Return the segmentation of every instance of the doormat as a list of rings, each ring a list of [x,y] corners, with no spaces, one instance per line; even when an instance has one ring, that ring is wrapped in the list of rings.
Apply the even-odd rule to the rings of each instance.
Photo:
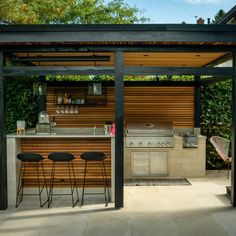
[[[191,185],[191,184],[186,178],[183,178],[179,179],[133,179],[125,180],[125,186],[184,186]]]

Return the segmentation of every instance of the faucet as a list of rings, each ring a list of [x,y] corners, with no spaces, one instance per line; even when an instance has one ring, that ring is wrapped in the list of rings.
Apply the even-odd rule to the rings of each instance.
[[[56,125],[55,117],[53,117],[53,121],[51,122],[50,123],[50,132],[51,134],[52,130]]]
[[[96,133],[96,124],[94,124],[93,131],[94,136]]]

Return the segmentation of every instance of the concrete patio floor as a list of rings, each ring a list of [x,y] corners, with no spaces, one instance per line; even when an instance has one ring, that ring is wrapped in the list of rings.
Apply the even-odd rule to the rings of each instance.
[[[155,236],[176,236],[174,235],[183,236],[215,236],[236,235],[236,209],[232,208],[229,200],[225,194],[225,186],[230,184],[230,180],[226,180],[226,172],[217,173],[209,171],[206,178],[200,178],[188,179],[192,185],[190,186],[133,186],[125,187],[125,208],[116,211],[112,203],[106,208],[101,197],[96,199],[86,196],[85,206],[79,207],[71,208],[70,196],[55,198],[51,208],[40,208],[37,197],[27,197],[17,209],[12,207],[4,211],[0,211],[0,236],[37,236],[41,235],[60,236],[64,235],[75,236],[104,236],[109,235],[116,236]]]

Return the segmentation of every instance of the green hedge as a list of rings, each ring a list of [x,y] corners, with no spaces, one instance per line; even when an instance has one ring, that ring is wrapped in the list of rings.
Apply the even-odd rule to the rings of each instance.
[[[206,157],[207,165],[207,169],[217,168],[216,169],[224,167],[224,163],[219,157],[209,140],[211,136],[215,135],[224,137],[230,140],[231,138],[232,113],[231,109],[232,103],[232,81],[225,81],[212,85],[213,86],[204,87],[201,94],[202,108],[201,127],[201,131],[203,135],[207,136]]]
[[[14,132],[16,132],[16,121],[19,120],[25,120],[26,122],[26,128],[30,128],[35,127],[36,122],[37,124],[38,104],[37,97],[33,96],[32,91],[32,82],[31,80],[27,81],[11,78],[9,78],[6,83],[6,110],[7,118],[6,116],[7,129],[7,133]]]

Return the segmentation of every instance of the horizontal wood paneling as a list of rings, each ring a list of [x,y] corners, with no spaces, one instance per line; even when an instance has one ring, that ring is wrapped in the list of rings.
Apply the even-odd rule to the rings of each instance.
[[[42,155],[45,159],[44,162],[43,160],[47,182],[49,183],[52,162],[47,159],[49,153],[54,152],[69,152],[73,154],[76,158],[73,162],[77,181],[79,186],[81,186],[84,170],[84,161],[80,158],[80,154],[84,152],[93,151],[100,151],[105,153],[107,157],[105,161],[106,169],[110,185],[111,173],[111,148],[110,139],[72,139],[68,138],[60,139],[49,139],[43,138],[41,139],[22,139],[21,146],[22,152],[36,152]],[[68,171],[66,163],[58,163],[56,167],[56,186],[64,186],[69,184],[69,178]],[[28,187],[35,186],[35,181],[37,181],[36,166],[34,163],[27,163],[26,168],[26,176],[25,174],[26,184]],[[89,167],[89,172],[86,178],[92,181],[97,180],[102,180],[100,163],[96,162],[90,162]],[[94,186],[98,186],[98,183],[91,183],[87,185]],[[42,172],[40,175],[40,179],[42,179]]]
[[[124,64],[127,66],[153,66],[176,67],[200,67],[205,65],[223,56],[226,53],[206,52],[208,53],[194,52],[141,52],[124,52]],[[48,57],[59,57],[68,58],[68,61],[41,61],[40,64],[42,66],[114,66],[114,52],[55,52],[51,53],[47,52],[42,53],[17,53],[16,55],[19,57],[35,57],[37,61],[31,60],[36,65],[38,66],[37,57],[43,58]],[[78,61],[70,61],[70,57],[74,57],[79,56],[81,57],[86,56],[110,56],[110,60],[106,61]]]
[[[124,118],[125,122],[137,120],[173,121],[175,127],[194,127],[194,87],[125,87],[125,116]],[[58,107],[54,103],[54,89],[50,87],[48,88],[47,103],[47,110],[50,116],[50,117],[55,116],[57,125],[59,127],[76,127],[93,126],[95,123],[98,127],[104,125],[107,120],[114,121],[115,111],[115,105],[114,88],[110,87],[106,88],[106,105],[90,106],[78,106],[79,114],[57,114],[56,111]],[[79,98],[84,94],[85,88],[70,88],[73,95]]]

